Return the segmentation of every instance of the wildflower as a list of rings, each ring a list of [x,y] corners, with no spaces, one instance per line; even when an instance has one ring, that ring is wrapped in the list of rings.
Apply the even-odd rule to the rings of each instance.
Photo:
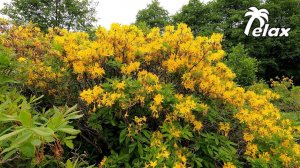
[[[125,81],[121,81],[123,82],[117,84],[117,87],[119,90],[123,90],[125,87]]]
[[[245,132],[243,137],[246,142],[252,142],[254,138],[255,137],[251,134],[247,132]]]
[[[22,57],[19,57],[18,60],[18,62],[22,62],[21,63],[26,61],[26,58]]]
[[[164,97],[160,94],[157,94],[154,98],[154,104],[156,105],[160,105],[163,101]]]
[[[256,144],[254,144],[248,143],[246,147],[246,151],[245,154],[253,157],[254,158],[258,151],[258,148]]]
[[[233,163],[229,162],[226,162],[223,166],[223,168],[236,168],[236,167]]]
[[[283,162],[285,166],[288,166],[289,165],[291,161],[291,157],[290,157],[286,154],[282,154],[281,153],[280,158]]]
[[[88,105],[92,103],[94,99],[93,98],[93,94],[92,90],[88,89],[89,90],[85,90],[80,93],[81,100],[82,99],[86,101]]]
[[[99,168],[101,168],[105,167],[106,162],[107,158],[105,155],[104,157],[101,161],[99,165]]]
[[[154,161],[150,161],[150,166],[154,168],[155,167],[157,166],[157,161],[152,162]]]
[[[228,136],[229,130],[230,132],[230,124],[229,123],[225,123],[221,122],[220,124],[219,122],[219,131],[220,131],[225,135],[223,136]]]
[[[270,160],[270,156],[268,152],[264,152],[263,154],[259,154],[259,158],[263,159],[264,161],[269,162]]]

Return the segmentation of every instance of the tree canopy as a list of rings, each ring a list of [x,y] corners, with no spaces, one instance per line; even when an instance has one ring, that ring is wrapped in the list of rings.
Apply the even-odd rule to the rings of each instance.
[[[271,0],[262,1],[256,0],[233,0],[235,1],[217,0],[213,1],[206,4],[202,3],[198,0],[190,0],[188,4],[183,6],[180,11],[173,16],[174,24],[177,24],[182,22],[188,24],[196,35],[199,34],[209,35],[214,32],[218,32],[224,34],[223,46],[226,51],[230,51],[231,47],[235,46],[240,43],[244,45],[248,50],[250,56],[256,58],[261,62],[258,73],[259,77],[268,80],[276,76],[280,76],[284,75],[293,76],[296,83],[299,83],[300,79],[299,69],[300,65],[300,27],[299,29],[300,21],[300,0],[285,0],[287,1]],[[243,33],[249,18],[244,16],[248,9],[248,8],[253,6],[262,9],[267,9],[269,12],[269,23],[271,27],[279,27],[290,28],[289,37],[273,38],[275,37],[266,37],[256,38],[251,36],[247,36]],[[256,20],[253,25],[259,25]],[[252,26],[253,29],[256,26]]]
[[[32,22],[38,25],[42,30],[46,30],[50,27],[58,27],[65,28],[69,30],[89,30],[93,26],[92,24],[96,21],[95,14],[95,3],[90,0],[43,0],[39,1],[35,0],[12,0],[10,3],[6,3],[0,13],[7,15],[18,24]]]
[[[138,12],[136,18],[136,22],[137,24],[142,23],[144,22],[147,26],[151,28],[156,27],[162,28],[168,24],[169,24],[170,19],[168,11],[160,6],[160,4],[157,0],[153,0],[151,4],[148,4],[146,8],[139,11]]]

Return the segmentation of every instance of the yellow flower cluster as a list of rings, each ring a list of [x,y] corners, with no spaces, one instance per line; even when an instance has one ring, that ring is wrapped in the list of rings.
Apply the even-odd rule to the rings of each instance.
[[[293,80],[290,78],[283,76],[282,78],[276,77],[275,80],[273,79],[270,80],[271,84],[272,87],[283,86],[285,86],[287,88],[291,87],[293,84]]]
[[[219,125],[219,130],[223,135],[227,137],[230,130],[230,123],[228,123],[220,122]]]
[[[265,161],[265,162],[269,162],[271,160],[270,156],[268,152],[263,152],[265,153],[259,154],[259,158]]]
[[[284,166],[288,167],[292,160],[293,159],[286,154],[282,154],[281,153],[280,158],[283,162],[284,164]]]
[[[97,100],[100,95],[101,94],[103,93],[103,89],[99,86],[95,86],[93,89],[89,89],[85,90],[80,93],[80,97],[84,100],[85,100],[88,105],[92,103],[93,101]]]
[[[154,105],[158,106],[159,105],[163,102],[164,97],[160,94],[157,94],[154,98]]]
[[[135,116],[134,120],[135,124],[137,127],[136,129],[135,127],[135,134],[136,134],[141,131],[143,124],[146,123],[147,119],[145,116],[141,117],[139,117]]]
[[[223,168],[236,168],[236,167],[233,163],[229,162],[226,162],[223,166]]]
[[[122,67],[121,68],[122,75],[123,74],[129,75],[133,72],[138,71],[139,67],[140,67],[140,63],[138,62],[133,62],[128,65],[126,65]]]
[[[52,46],[51,41],[54,37],[53,29],[49,29],[49,34],[45,35],[39,28],[35,27],[31,24],[24,26],[13,26],[7,31],[0,36],[0,44],[4,46],[13,50],[16,55],[17,60],[22,66],[16,70],[21,74],[24,75],[26,85],[33,88],[38,89],[47,90],[49,94],[55,95],[58,92],[59,88],[55,88],[58,84],[62,82],[65,72],[65,68],[59,65],[54,65],[52,64],[60,53],[53,49]],[[65,92],[60,90],[63,94]]]
[[[201,130],[203,126],[201,122],[197,120],[194,114],[193,115],[193,110],[200,109],[203,111],[207,111],[208,109],[206,108],[208,107],[203,104],[199,104],[195,102],[191,96],[187,96],[189,97],[179,99],[180,102],[179,103],[175,105],[174,114],[174,116],[178,116],[182,118],[186,121],[192,124],[193,124],[194,128],[195,131],[199,131]]]

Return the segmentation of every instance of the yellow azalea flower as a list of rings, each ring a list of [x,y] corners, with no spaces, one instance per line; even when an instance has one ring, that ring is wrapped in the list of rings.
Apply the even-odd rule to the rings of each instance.
[[[128,65],[126,65],[121,68],[121,72],[124,74],[128,75],[133,72],[138,70],[140,66],[140,62],[133,62]]]
[[[123,81],[119,83],[118,82],[117,87],[119,90],[123,90],[125,87],[125,81]]]
[[[219,131],[223,133],[225,135],[223,136],[228,136],[228,134],[230,130],[230,124],[228,123],[220,122],[219,125]]]
[[[75,62],[73,65],[74,72],[79,74],[83,73],[86,69],[83,63],[81,62]]]
[[[156,167],[157,165],[157,161],[150,161],[150,166],[152,167]]]
[[[178,138],[180,137],[181,133],[181,131],[174,129],[176,130],[172,129],[171,132],[170,132],[173,137]]]
[[[292,158],[290,157],[286,154],[282,154],[281,153],[280,158],[286,167],[287,166],[291,163]]]
[[[233,163],[229,162],[226,162],[223,166],[223,168],[236,168],[236,167]]]
[[[181,163],[176,162],[173,168],[181,168],[186,167]]]
[[[154,104],[156,105],[160,105],[163,101],[164,97],[160,94],[157,94],[154,98]]]
[[[26,58],[22,57],[19,57],[18,59],[19,63],[20,61],[21,63],[26,61]]]
[[[82,99],[86,101],[88,105],[92,103],[94,99],[93,98],[93,94],[92,90],[88,89],[89,90],[85,90],[80,93],[81,100]]]
[[[243,137],[246,142],[252,142],[254,140],[254,136],[252,134],[245,132]]]
[[[258,151],[258,148],[256,144],[254,144],[248,143],[246,147],[246,151],[245,154],[253,157],[254,158]]]
[[[264,152],[263,154],[259,154],[259,158],[263,159],[264,161],[269,162],[271,160],[270,156],[268,152]]]

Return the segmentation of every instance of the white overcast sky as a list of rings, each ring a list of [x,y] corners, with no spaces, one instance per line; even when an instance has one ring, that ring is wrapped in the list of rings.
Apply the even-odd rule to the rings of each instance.
[[[96,9],[97,9],[97,20],[98,18],[97,26],[100,25],[105,27],[108,28],[110,27],[111,23],[130,24],[134,22],[135,22],[135,17],[137,13],[140,9],[144,9],[152,0],[94,0],[94,1],[99,3]],[[159,0],[160,3],[162,7],[168,10],[170,14],[175,14],[183,5],[188,3],[189,0]],[[11,0],[0,0],[0,10],[5,2],[9,2]],[[202,2],[206,2],[210,0],[201,0]]]

